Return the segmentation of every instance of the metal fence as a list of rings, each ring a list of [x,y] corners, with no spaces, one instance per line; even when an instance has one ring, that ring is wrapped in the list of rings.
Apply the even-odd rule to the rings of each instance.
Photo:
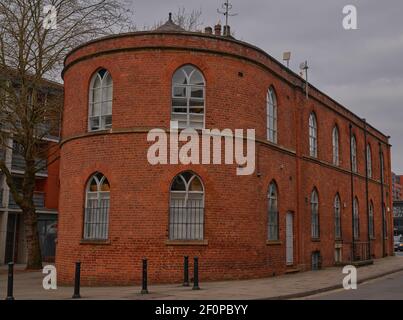
[[[170,209],[169,232],[169,236],[170,240],[203,240],[204,232],[204,207],[202,201],[188,201],[188,205],[182,207],[181,203],[171,203]]]
[[[44,208],[45,206],[45,193],[43,192],[35,192],[33,196],[33,198],[34,206],[37,208]],[[14,208],[19,208],[19,207],[16,203],[11,193],[9,195],[9,203],[8,207],[11,208],[16,209]]]
[[[88,240],[106,240],[108,237],[108,231],[109,209],[109,203],[108,205],[97,207],[85,208],[84,234],[83,237]]]
[[[353,262],[368,261],[372,259],[370,250],[370,246],[369,242],[354,242],[350,244],[351,248],[351,261]]]

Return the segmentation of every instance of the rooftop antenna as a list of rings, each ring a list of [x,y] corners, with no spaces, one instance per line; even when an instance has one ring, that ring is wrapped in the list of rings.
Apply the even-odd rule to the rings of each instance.
[[[301,75],[302,77],[305,76],[305,85],[306,97],[308,100],[309,95],[309,91],[308,76],[308,68],[309,70],[308,62],[306,61],[300,64]]]
[[[287,68],[289,68],[289,64],[291,57],[291,52],[284,52],[283,55],[283,61],[285,61],[287,65]]]
[[[237,13],[231,14],[230,11],[231,11],[233,7],[229,0],[226,0],[226,2],[222,4],[222,7],[223,11],[222,11],[219,9],[217,9],[217,11],[219,14],[223,14],[225,17],[225,26],[228,27],[228,21],[230,16],[235,16],[239,15]]]

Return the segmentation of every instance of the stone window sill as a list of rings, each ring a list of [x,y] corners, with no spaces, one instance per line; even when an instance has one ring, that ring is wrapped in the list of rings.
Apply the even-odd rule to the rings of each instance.
[[[110,245],[111,243],[111,241],[109,240],[89,240],[83,239],[80,241],[80,245]]]
[[[319,242],[322,241],[318,238],[312,238],[311,241],[314,242]]]
[[[207,246],[208,244],[208,240],[167,240],[166,243],[166,245],[171,246]]]
[[[266,243],[266,245],[271,246],[282,245],[282,241],[278,240],[267,240]]]

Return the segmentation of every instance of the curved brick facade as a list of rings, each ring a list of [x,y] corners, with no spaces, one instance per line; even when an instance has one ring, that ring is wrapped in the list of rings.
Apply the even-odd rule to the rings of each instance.
[[[343,261],[349,259],[352,236],[352,189],[360,204],[360,241],[368,241],[366,198],[364,121],[313,87],[310,92],[310,99],[305,99],[301,79],[258,48],[229,38],[195,33],[139,32],[91,42],[76,49],[66,58],[64,74],[65,94],[60,171],[59,229],[56,261],[59,279],[63,283],[73,283],[75,261],[82,261],[82,283],[87,284],[133,284],[141,281],[141,258],[149,259],[149,282],[181,282],[183,255],[200,257],[200,277],[202,281],[209,280],[264,277],[283,273],[290,269],[310,269],[312,251],[321,251],[322,267],[335,264],[335,246],[342,247]],[[184,64],[191,64],[201,69],[206,81],[206,97],[205,128],[256,129],[256,170],[252,176],[236,176],[236,165],[150,165],[147,161],[147,131],[152,128],[168,128],[171,114],[171,86],[173,73]],[[198,174],[205,186],[204,241],[195,243],[168,241],[169,188],[175,176],[186,169]],[[390,148],[387,137],[367,124],[367,140],[372,149],[373,179],[368,180],[368,199],[373,201],[375,214],[375,239],[371,240],[373,256],[377,258],[393,253],[392,236],[382,242],[381,192],[379,151],[384,152],[386,177],[383,196],[387,209],[391,208],[390,189]],[[94,172],[102,172],[110,182],[109,240],[99,243],[82,241],[86,183]],[[88,132],[88,99],[91,76],[101,67],[109,71],[113,79],[113,122],[111,130],[93,133]],[[274,180],[278,186],[279,202],[279,241],[267,243],[267,194],[269,183]],[[270,86],[275,87],[278,103],[278,145],[268,143],[266,137],[266,94]],[[320,240],[311,240],[310,194],[315,186],[319,194]],[[285,218],[287,211],[294,214],[294,265],[286,267],[286,249]],[[308,134],[308,117],[313,110],[318,118],[318,160],[309,157]],[[340,194],[342,205],[342,241],[335,241],[334,230],[333,201],[336,193]],[[357,138],[358,160],[358,174],[354,174],[351,184],[349,124]],[[332,166],[332,129],[337,123],[340,133],[340,167]],[[392,214],[387,211],[388,232],[392,234]]]

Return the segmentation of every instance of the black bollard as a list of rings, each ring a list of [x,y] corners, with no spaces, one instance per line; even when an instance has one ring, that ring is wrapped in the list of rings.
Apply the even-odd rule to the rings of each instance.
[[[185,256],[184,259],[184,279],[183,286],[188,287],[189,285],[189,263],[188,256]]]
[[[141,294],[148,294],[147,283],[147,259],[143,259],[142,268],[142,287]]]
[[[74,293],[72,297],[73,299],[77,299],[81,298],[80,291],[80,276],[81,266],[81,262],[76,262],[75,267],[75,280]]]
[[[198,257],[194,257],[194,282],[192,290],[200,290],[199,284],[198,267]]]
[[[9,264],[8,262],[8,277],[7,292],[7,296],[5,300],[11,301],[14,300],[13,293],[13,271],[14,263],[10,262]]]

